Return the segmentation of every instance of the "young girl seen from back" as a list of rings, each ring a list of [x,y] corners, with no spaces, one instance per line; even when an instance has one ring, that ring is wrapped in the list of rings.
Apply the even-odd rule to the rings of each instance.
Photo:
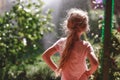
[[[65,26],[67,33],[67,37],[63,38],[61,38],[49,48],[43,53],[42,57],[43,59],[54,72],[55,72],[56,76],[61,76],[61,80],[88,80],[89,76],[95,72],[98,66],[98,60],[94,53],[93,47],[91,45],[88,41],[81,40],[81,38],[80,38],[83,33],[89,30],[88,17],[86,12],[80,9],[70,9],[68,13],[67,17],[65,21]],[[60,61],[59,65],[56,65],[52,60],[50,57],[57,52],[61,53],[60,54]],[[88,69],[86,62],[87,57],[90,62],[90,68]]]

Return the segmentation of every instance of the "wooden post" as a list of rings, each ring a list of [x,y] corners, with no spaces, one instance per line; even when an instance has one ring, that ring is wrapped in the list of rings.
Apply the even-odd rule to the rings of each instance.
[[[109,58],[110,60],[111,49],[110,51],[111,47],[111,36],[112,22],[113,8],[114,0],[105,0],[105,15],[104,22],[105,20],[104,25],[105,23],[104,30],[104,37],[103,44],[104,42],[103,51],[103,58],[102,73],[102,80],[110,80],[109,77],[110,63]]]

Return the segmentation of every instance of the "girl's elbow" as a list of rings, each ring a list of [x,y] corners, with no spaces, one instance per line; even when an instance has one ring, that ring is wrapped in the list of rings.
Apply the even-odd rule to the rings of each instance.
[[[45,56],[43,53],[41,56],[41,57],[44,61]]]
[[[48,56],[44,54],[42,54],[42,59],[45,60],[49,57]]]
[[[98,60],[93,60],[93,62],[91,64],[96,67],[98,67],[99,63]]]
[[[94,64],[97,68],[99,65],[99,64],[98,60],[94,62]]]

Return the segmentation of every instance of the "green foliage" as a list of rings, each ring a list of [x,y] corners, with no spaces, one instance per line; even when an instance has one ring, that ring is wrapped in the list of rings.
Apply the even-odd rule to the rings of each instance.
[[[14,80],[16,77],[20,77],[21,75],[25,76],[26,72],[25,70],[25,66],[28,64],[33,64],[35,60],[36,62],[35,56],[41,52],[42,52],[43,48],[42,49],[42,44],[40,43],[40,39],[42,39],[44,33],[51,31],[53,30],[51,29],[53,28],[49,27],[53,25],[50,23],[51,17],[51,10],[49,10],[45,13],[47,14],[41,14],[43,13],[42,10],[43,2],[42,4],[41,0],[37,0],[37,2],[24,2],[16,1],[12,8],[9,12],[4,12],[6,13],[2,16],[0,16],[0,80],[7,80],[9,79]],[[25,78],[27,77],[22,77]],[[24,80],[26,79],[21,79]],[[14,79],[12,79],[13,77]]]
[[[95,52],[99,60],[100,64],[97,71],[96,72],[93,76],[94,79],[90,79],[93,80],[101,80],[100,78],[102,73],[101,71],[105,69],[102,69],[103,59],[103,46],[104,32],[102,32],[104,28],[103,25],[104,27],[104,23],[103,19],[104,21],[103,11],[101,10],[92,10],[88,13],[90,13],[90,23],[92,27],[91,26],[91,31],[88,35],[88,39],[93,45]],[[110,47],[111,52],[109,58],[110,63],[109,76],[110,80],[119,80],[120,78],[120,34],[115,27],[117,26],[114,24],[117,24],[116,21],[115,15],[113,18],[113,23],[111,39],[111,49]]]
[[[93,44],[100,43],[101,41],[102,33],[101,35],[102,30],[101,32],[103,24],[103,20],[104,16],[103,17],[104,13],[103,12],[105,11],[101,10],[90,10],[89,12],[90,22],[89,20],[90,24],[90,33],[88,33],[88,37],[92,40]]]
[[[35,59],[33,64],[24,64],[24,63],[18,66],[16,65],[12,65],[9,69],[8,73],[9,77],[8,79],[13,80],[60,80],[60,78],[55,78],[53,71],[49,68],[47,64],[41,60],[41,56],[37,56],[39,57],[36,57],[36,61]],[[55,60],[53,61],[56,61],[58,57],[56,56],[51,57]]]
[[[109,68],[111,68],[110,72],[110,76],[111,80],[119,80],[120,78],[120,33],[115,29],[113,29],[112,31],[112,35],[111,44],[112,42],[111,47],[111,57],[110,55],[111,67]]]

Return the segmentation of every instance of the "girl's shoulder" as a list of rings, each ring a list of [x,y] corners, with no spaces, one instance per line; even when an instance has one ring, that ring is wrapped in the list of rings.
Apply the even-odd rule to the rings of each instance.
[[[60,39],[64,41],[68,38],[66,37],[61,37]]]
[[[57,41],[61,42],[65,42],[67,38],[66,37],[62,37]]]
[[[83,45],[87,46],[87,47],[91,46],[91,43],[89,41],[83,40]]]
[[[66,42],[66,37],[61,37],[63,38],[58,39],[56,43],[57,44],[61,45]]]

